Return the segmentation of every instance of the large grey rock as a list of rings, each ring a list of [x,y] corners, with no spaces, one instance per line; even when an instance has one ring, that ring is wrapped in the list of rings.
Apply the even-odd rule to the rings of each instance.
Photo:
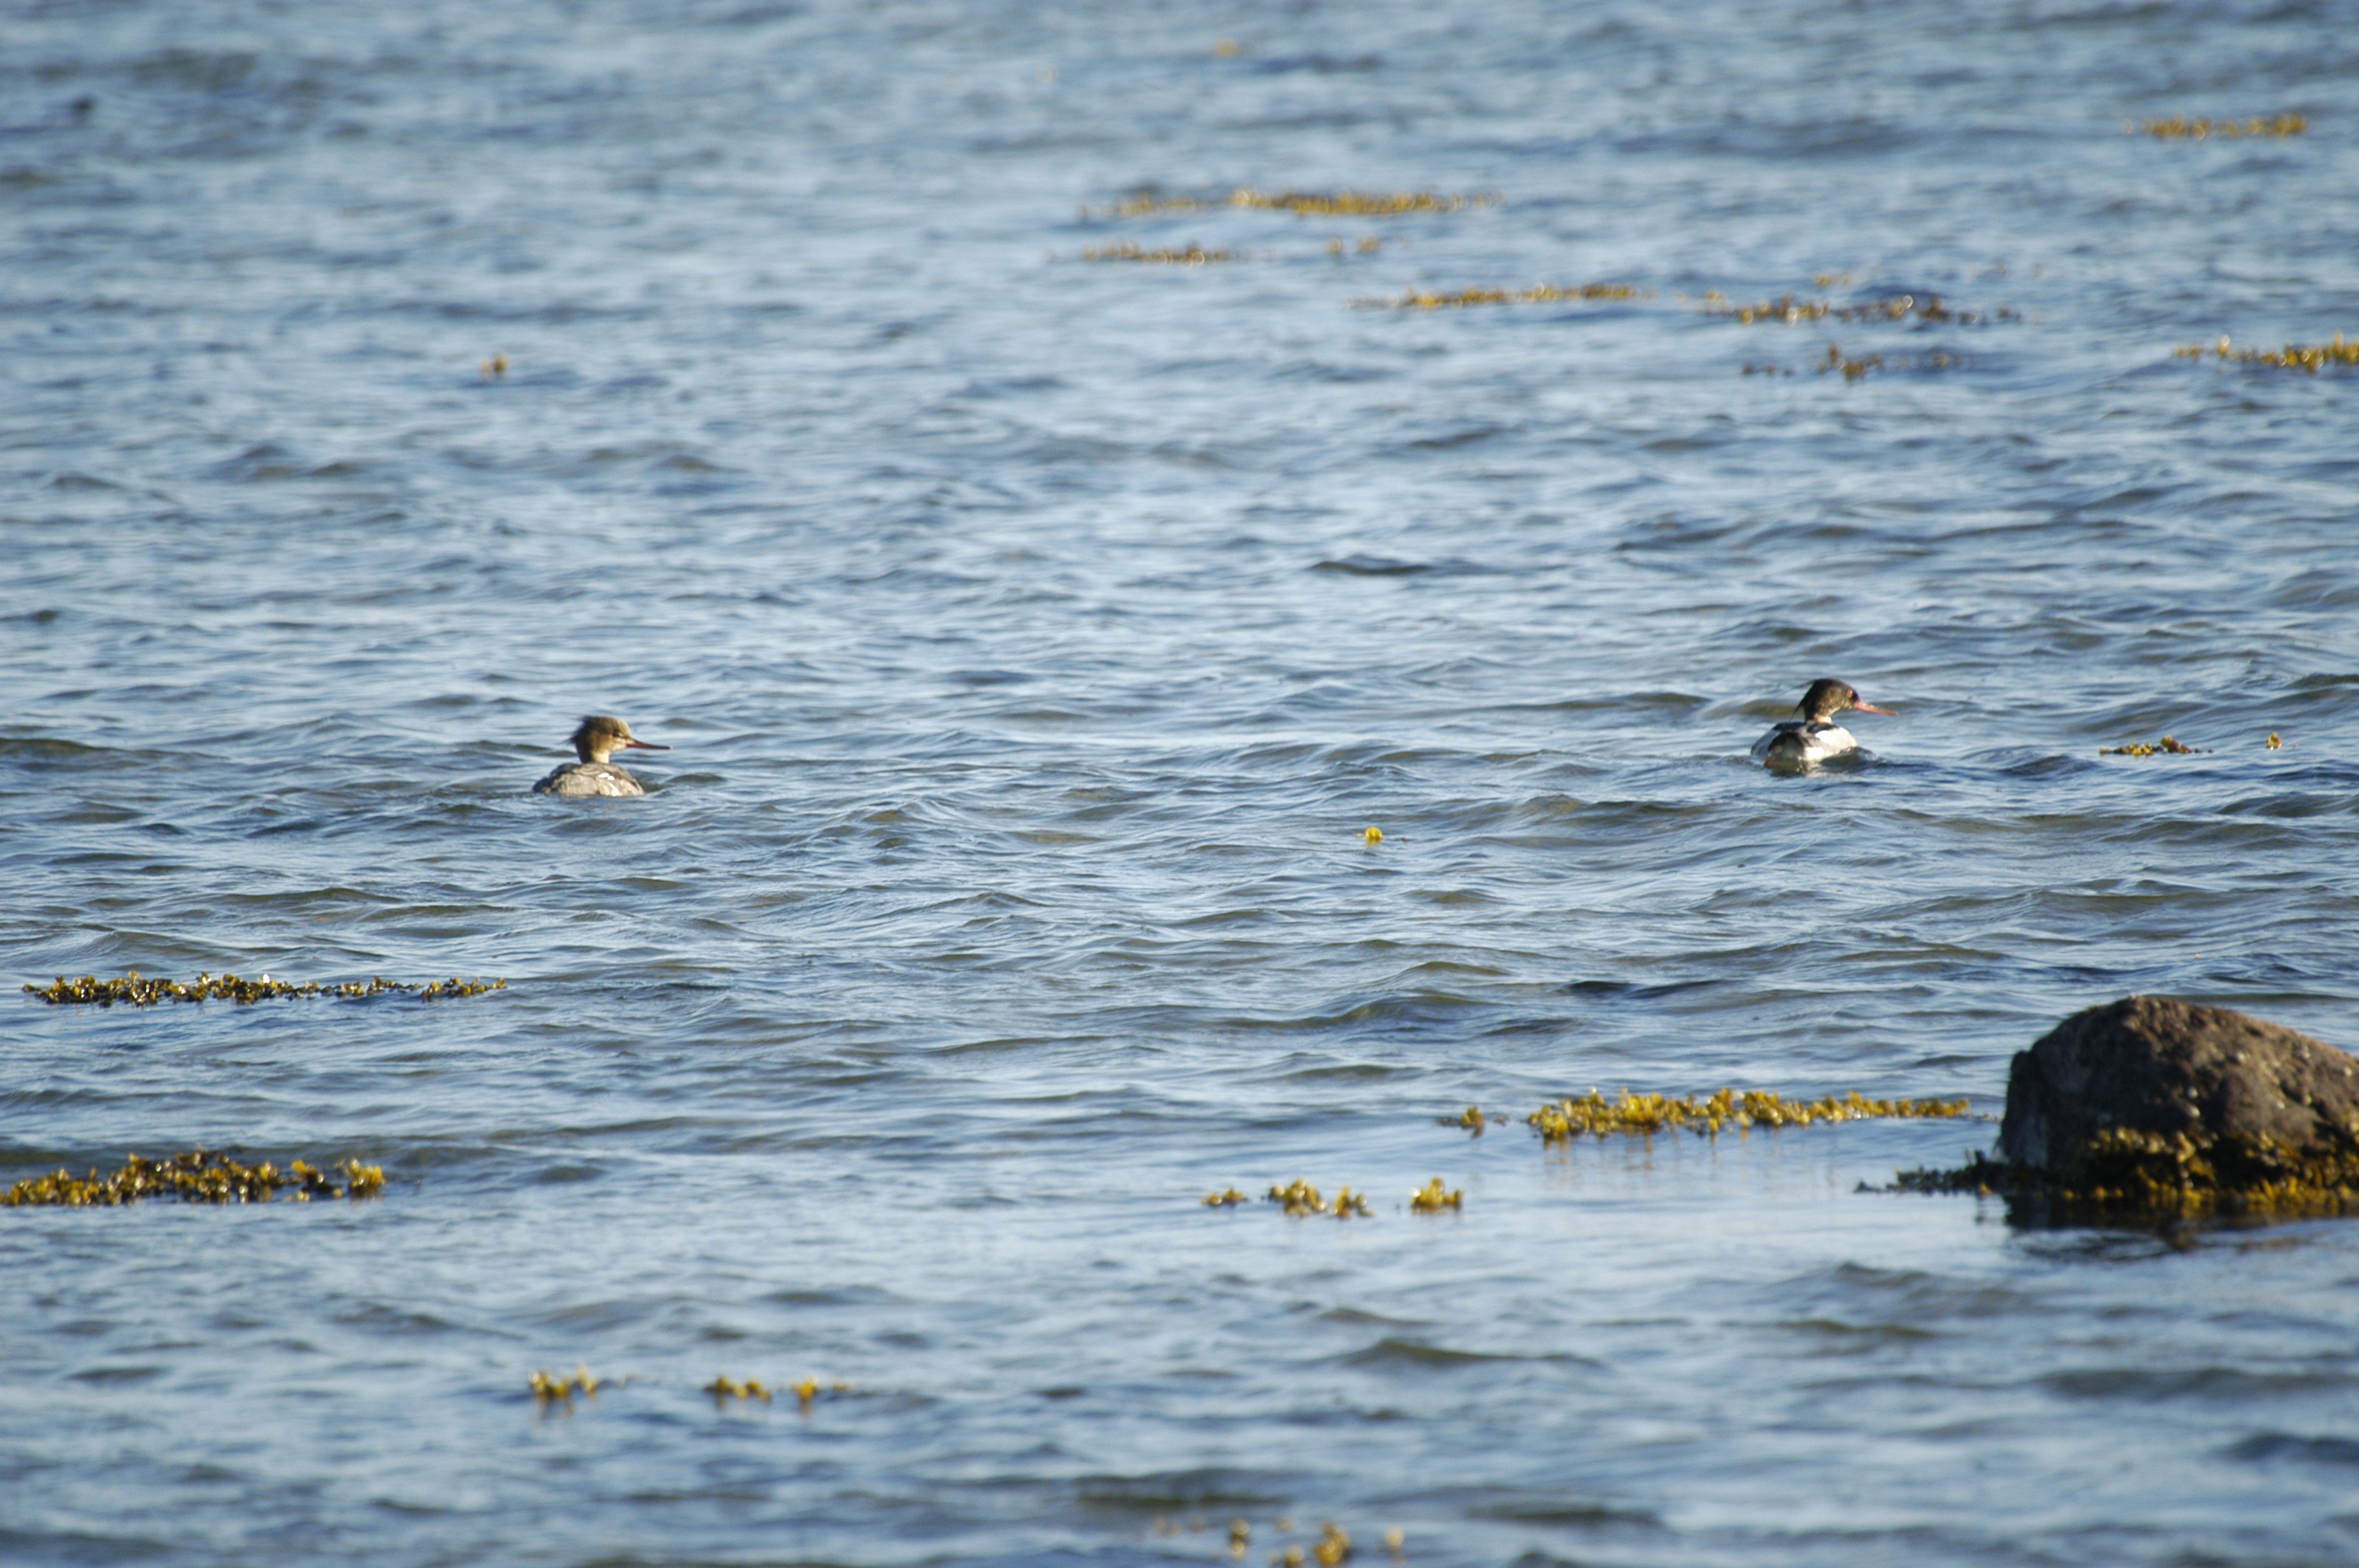
[[[2317,1144],[2332,1128],[2359,1132],[2359,1058],[2297,1032],[2234,1011],[2160,998],[2132,996],[2072,1015],[2013,1059],[1999,1151],[2010,1162],[2051,1172],[2068,1172],[2098,1132],[2109,1127],[2189,1136],[2261,1135],[2298,1147]]]

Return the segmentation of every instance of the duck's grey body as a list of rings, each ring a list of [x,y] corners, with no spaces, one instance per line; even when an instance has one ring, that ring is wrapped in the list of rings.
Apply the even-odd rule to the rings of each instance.
[[[1894,717],[1893,711],[1863,701],[1854,688],[1841,681],[1824,678],[1814,681],[1797,708],[1801,717],[1778,723],[1751,749],[1751,756],[1774,767],[1802,767],[1856,752],[1857,741],[1847,730],[1832,721],[1834,714],[1849,709]]]
[[[569,796],[637,796],[647,793],[634,776],[625,770],[607,762],[577,762],[560,765],[533,786],[533,793]]]
[[[637,740],[623,719],[611,716],[584,716],[571,740],[580,760],[559,766],[533,786],[533,793],[569,797],[618,797],[645,795],[646,790],[632,774],[608,761],[614,751],[628,748],[663,750],[670,748]]]

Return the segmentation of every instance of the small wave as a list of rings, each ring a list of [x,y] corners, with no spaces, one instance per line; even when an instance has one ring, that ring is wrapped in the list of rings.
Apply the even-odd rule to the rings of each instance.
[[[2247,1462],[2264,1462],[2281,1459],[2343,1466],[2359,1466],[2359,1440],[2339,1436],[2305,1436],[2276,1432],[2256,1433],[2222,1450],[2226,1458]]]
[[[1419,1341],[1389,1336],[1339,1358],[1343,1365],[1360,1367],[1400,1366],[1446,1369],[1491,1363],[1544,1362],[1594,1367],[1603,1365],[1587,1357],[1565,1352],[1538,1354],[1473,1351],[1437,1346]]]

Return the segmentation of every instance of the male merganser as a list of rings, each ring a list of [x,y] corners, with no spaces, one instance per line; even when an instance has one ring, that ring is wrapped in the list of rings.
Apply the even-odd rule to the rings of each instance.
[[[607,761],[614,752],[626,748],[667,750],[670,747],[636,740],[625,721],[614,716],[584,716],[570,740],[581,761],[559,766],[533,786],[533,793],[570,796],[636,796],[646,793],[634,775]]]
[[[1846,709],[1895,717],[1894,711],[1864,702],[1854,688],[1838,679],[1820,678],[1810,685],[1798,708],[1801,718],[1778,723],[1751,749],[1752,757],[1774,766],[1804,766],[1856,751],[1855,737],[1831,719],[1834,714]]]

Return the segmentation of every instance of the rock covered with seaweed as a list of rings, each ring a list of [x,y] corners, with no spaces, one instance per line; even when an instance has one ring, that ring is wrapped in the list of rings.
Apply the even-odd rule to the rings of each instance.
[[[2304,1148],[2359,1128],[2359,1059],[2311,1037],[2239,1011],[2163,998],[2132,996],[2074,1014],[2013,1059],[1999,1151],[2011,1162],[2056,1173],[2071,1170],[2109,1128],[2170,1137],[2261,1137]]]
[[[2059,1216],[2344,1213],[2359,1208],[2359,1060],[2326,1043],[2240,1011],[2164,998],[2132,996],[2077,1012],[2013,1059],[1997,1159],[1977,1154],[1961,1170],[1901,1172],[1897,1184],[1906,1191],[1984,1193],[2039,1201]]]

